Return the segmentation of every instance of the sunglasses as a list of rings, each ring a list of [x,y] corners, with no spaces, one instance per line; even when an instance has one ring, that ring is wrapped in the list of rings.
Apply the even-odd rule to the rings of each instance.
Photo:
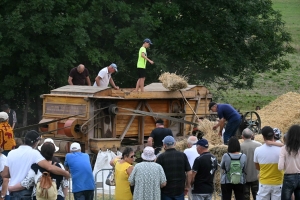
[[[130,155],[130,158],[134,158],[135,156],[136,155],[132,155],[131,157]]]

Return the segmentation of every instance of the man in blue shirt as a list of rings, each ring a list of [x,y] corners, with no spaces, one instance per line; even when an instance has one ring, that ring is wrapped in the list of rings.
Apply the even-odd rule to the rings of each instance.
[[[233,136],[237,133],[236,132],[240,125],[241,121],[241,116],[231,105],[227,104],[218,104],[214,102],[210,102],[209,105],[209,110],[211,110],[218,113],[219,121],[213,128],[213,130],[215,130],[219,127],[220,127],[219,131],[219,135],[222,136],[222,131],[225,125],[225,121],[227,121],[226,128],[225,126],[225,131],[223,136],[224,144],[228,145],[228,140]]]
[[[70,151],[71,153],[66,154],[65,164],[64,162],[65,167],[70,169],[70,171],[72,179],[72,191],[74,195],[74,199],[77,200],[93,200],[95,184],[89,157],[89,155],[81,152],[81,147],[79,143],[73,142],[70,147]]]

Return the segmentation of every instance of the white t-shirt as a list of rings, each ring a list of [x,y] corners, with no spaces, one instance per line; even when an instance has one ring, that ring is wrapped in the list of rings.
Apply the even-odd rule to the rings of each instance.
[[[0,171],[1,173],[4,169],[4,168],[7,164],[7,157],[5,155],[1,154],[0,157]],[[0,187],[0,192],[2,189],[2,184]],[[9,195],[9,191],[7,189],[7,195]]]
[[[16,184],[21,182],[26,176],[31,167],[32,164],[37,163],[45,159],[38,151],[27,145],[21,145],[19,148],[14,150],[10,151],[7,157],[7,165],[9,169],[11,180],[10,178],[9,186],[12,186]]]
[[[192,169],[195,160],[199,155],[196,148],[196,145],[191,146],[193,147],[184,150],[184,152],[186,155],[188,159],[189,163]]]
[[[108,68],[106,67],[102,69],[101,69],[98,74],[98,75],[101,79],[100,80],[100,86],[98,87],[108,87],[109,81],[111,77],[111,73],[108,72]],[[93,86],[97,86],[97,85],[96,81],[95,81]]]

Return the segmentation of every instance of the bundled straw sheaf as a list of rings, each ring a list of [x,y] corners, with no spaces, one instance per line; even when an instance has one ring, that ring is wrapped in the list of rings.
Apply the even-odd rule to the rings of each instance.
[[[218,134],[218,130],[220,129],[214,130],[213,131],[213,126],[216,125],[217,122],[210,121],[207,119],[203,119],[205,120],[199,121],[198,125],[198,129],[204,133],[204,138],[207,139],[210,145],[217,145],[222,144],[222,142],[221,138]]]
[[[161,74],[159,78],[159,81],[161,81],[163,86],[167,89],[171,91],[175,91],[186,88],[188,85],[186,77],[181,76],[177,75],[174,73],[164,72],[166,73]]]

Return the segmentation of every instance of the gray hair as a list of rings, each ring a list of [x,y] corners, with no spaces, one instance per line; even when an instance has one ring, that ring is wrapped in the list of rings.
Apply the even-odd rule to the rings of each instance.
[[[242,134],[245,139],[249,139],[253,136],[253,132],[248,128],[247,128],[243,130]]]
[[[198,140],[199,139],[195,136],[191,136],[187,139],[187,143],[191,145],[195,144]]]

